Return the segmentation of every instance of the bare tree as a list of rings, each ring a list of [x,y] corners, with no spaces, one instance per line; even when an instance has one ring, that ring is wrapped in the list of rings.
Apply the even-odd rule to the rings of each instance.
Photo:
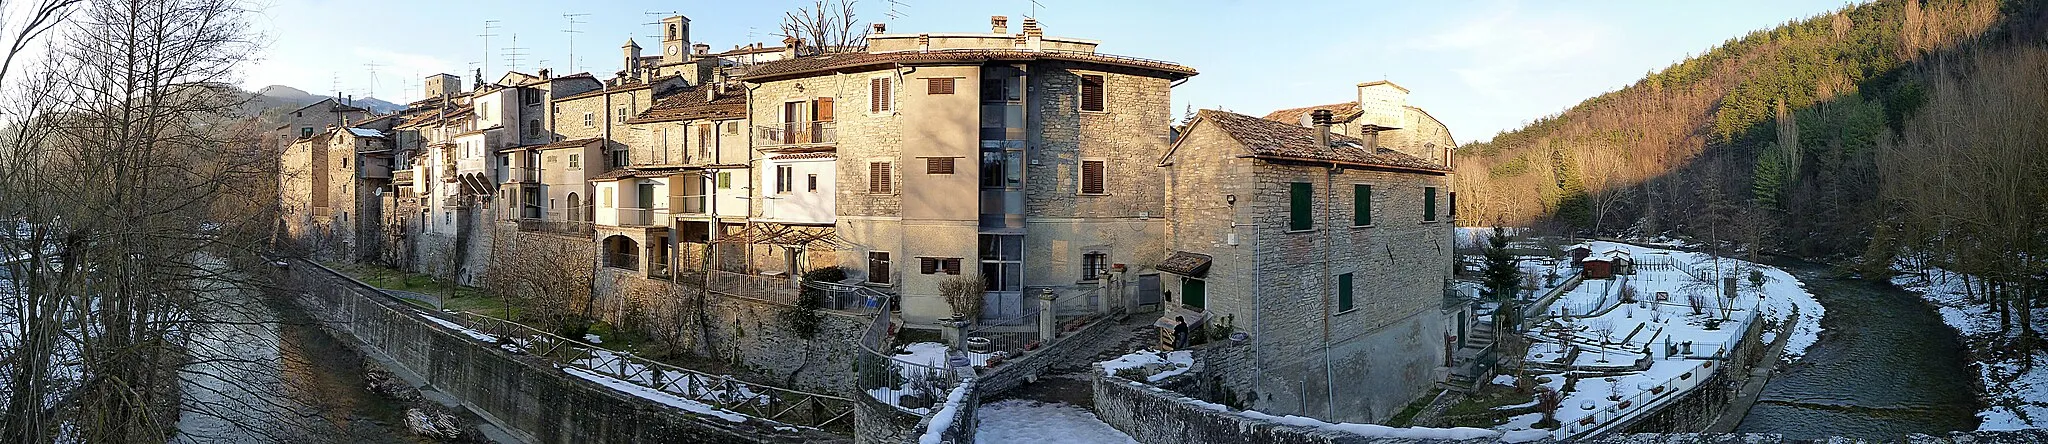
[[[814,0],[813,6],[786,13],[780,25],[781,33],[785,38],[798,40],[799,55],[812,55],[825,53],[862,52],[866,50],[869,30],[857,22],[855,7],[857,0],[838,0],[831,2],[824,0]]]

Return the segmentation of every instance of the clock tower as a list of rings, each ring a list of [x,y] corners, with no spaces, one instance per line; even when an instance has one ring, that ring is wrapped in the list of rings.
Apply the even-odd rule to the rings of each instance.
[[[691,57],[691,44],[689,38],[689,19],[681,14],[662,19],[662,51],[659,65],[667,65],[689,61]]]

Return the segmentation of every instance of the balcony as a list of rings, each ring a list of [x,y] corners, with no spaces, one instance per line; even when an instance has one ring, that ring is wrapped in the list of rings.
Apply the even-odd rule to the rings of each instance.
[[[528,219],[521,219],[517,221],[519,231],[588,236],[595,235],[594,227],[590,222],[558,220]]]
[[[393,173],[387,162],[362,162],[358,171],[361,179],[392,179]]]
[[[667,220],[670,216],[667,208],[654,208],[650,209],[636,208],[617,208],[618,222],[619,226],[646,226],[667,225]]]
[[[792,122],[775,125],[766,125],[758,126],[756,131],[757,145],[768,146],[823,145],[836,143],[836,124],[831,121],[816,121],[812,122]]]
[[[509,168],[508,181],[515,183],[540,183],[539,176],[539,169],[530,167],[513,167]]]
[[[676,214],[699,215],[706,213],[709,209],[707,204],[708,196],[672,196],[668,199],[670,208],[679,208],[682,210]]]
[[[413,170],[409,169],[404,169],[391,172],[391,177],[394,184],[408,185],[413,183]]]

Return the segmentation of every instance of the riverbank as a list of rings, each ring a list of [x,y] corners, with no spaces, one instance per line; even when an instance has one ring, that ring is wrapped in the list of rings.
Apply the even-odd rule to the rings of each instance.
[[[2008,430],[2041,428],[2048,425],[2048,366],[2031,364],[2037,362],[2048,362],[2048,351],[2036,350],[2030,356],[2021,354],[2007,345],[2018,338],[2019,331],[2001,332],[2000,316],[1991,306],[1972,298],[1963,275],[1935,267],[1916,270],[1900,265],[1901,274],[1892,277],[1891,282],[1900,288],[1920,295],[1925,302],[1935,307],[1944,322],[1962,336],[1967,347],[1984,405],[1977,415],[1982,421],[1978,430]],[[2048,315],[2048,310],[2036,308],[2033,315],[2037,320]]]

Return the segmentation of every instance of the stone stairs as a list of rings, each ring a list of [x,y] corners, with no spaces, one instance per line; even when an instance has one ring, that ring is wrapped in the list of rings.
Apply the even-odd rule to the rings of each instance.
[[[1495,329],[1491,322],[1481,322],[1473,325],[1468,331],[1465,344],[1454,352],[1451,371],[1444,383],[1445,388],[1462,392],[1474,390],[1482,384],[1481,378],[1485,378],[1491,367],[1475,361],[1485,358],[1486,353],[1497,341]]]

